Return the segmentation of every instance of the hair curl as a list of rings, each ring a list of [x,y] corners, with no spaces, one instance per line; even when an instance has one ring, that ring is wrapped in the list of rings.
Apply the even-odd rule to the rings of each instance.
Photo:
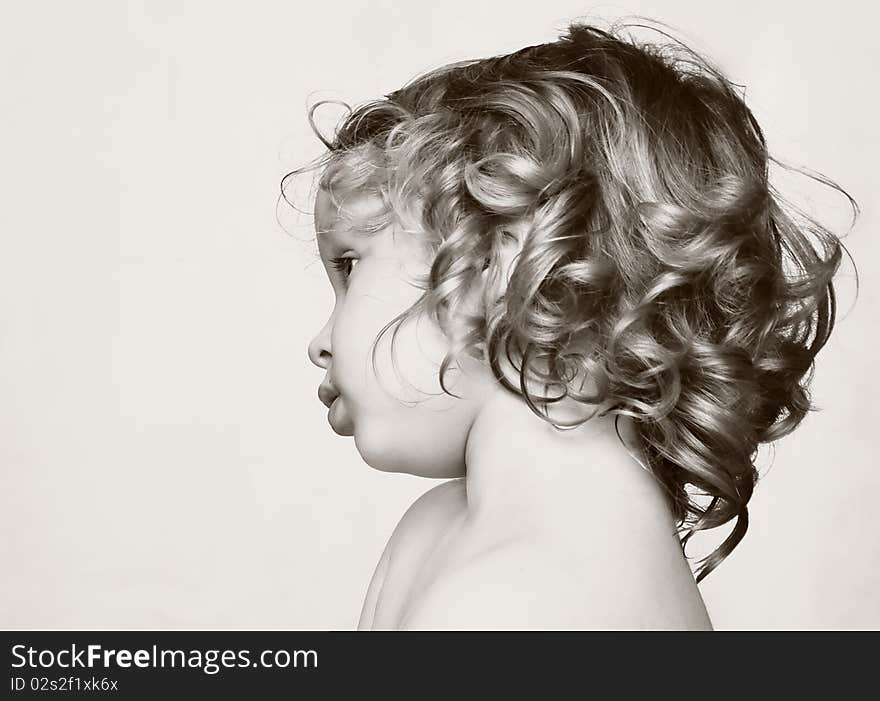
[[[835,318],[834,276],[841,259],[842,243],[829,230],[785,200],[768,180],[770,157],[759,124],[731,82],[715,67],[677,40],[661,45],[639,43],[617,26],[608,30],[573,22],[559,40],[501,56],[455,63],[432,71],[380,99],[354,108],[326,143],[321,185],[337,195],[364,190],[379,194],[387,205],[382,217],[362,226],[372,230],[392,222],[426,236],[434,249],[433,263],[418,307],[428,311],[455,343],[440,372],[441,378],[459,353],[471,353],[488,361],[498,379],[546,420],[542,405],[566,396],[588,404],[609,403],[611,412],[633,417],[652,473],[665,486],[674,515],[688,535],[736,520],[724,543],[699,563],[699,582],[742,540],[748,525],[748,506],[758,475],[754,463],[759,445],[790,433],[811,408],[808,390],[814,358],[829,337]],[[501,294],[489,294],[483,270],[496,270],[506,225],[524,222],[528,230]],[[500,367],[504,356],[516,364],[520,382],[511,384]],[[587,395],[572,378],[590,376],[599,391]],[[465,303],[477,289],[483,301],[477,314]],[[844,194],[858,216],[858,205],[832,181],[809,175]],[[595,340],[587,349],[576,343],[585,333]]]

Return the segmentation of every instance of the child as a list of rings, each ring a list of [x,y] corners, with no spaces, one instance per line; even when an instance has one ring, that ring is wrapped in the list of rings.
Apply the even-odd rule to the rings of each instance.
[[[337,299],[331,315],[309,346],[310,359],[326,372],[318,392],[334,432],[353,438],[363,459],[375,469],[448,479],[410,506],[388,541],[368,589],[358,628],[666,628],[709,629],[710,620],[696,585],[732,551],[746,533],[757,447],[793,431],[810,407],[807,385],[814,358],[834,326],[833,276],[842,257],[839,239],[806,215],[797,218],[768,181],[769,154],[754,115],[720,72],[681,44],[646,45],[612,30],[574,23],[559,40],[506,55],[448,65],[350,113],[327,144],[315,205],[316,241]],[[691,533],[733,522],[724,542],[698,565],[696,583],[682,549]]]

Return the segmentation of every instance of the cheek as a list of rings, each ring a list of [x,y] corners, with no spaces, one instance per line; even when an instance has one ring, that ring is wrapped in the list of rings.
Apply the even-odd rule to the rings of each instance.
[[[423,315],[411,316],[394,328],[387,331],[378,342],[373,365],[372,342],[386,324],[408,307],[401,305],[389,305],[371,295],[347,299],[334,325],[333,351],[334,378],[342,392],[353,420],[356,447],[366,463],[377,469],[394,472],[404,472],[433,477],[454,477],[463,475],[465,441],[479,402],[480,386],[469,374],[465,376],[452,365],[446,375],[447,387],[460,396],[454,397],[444,393],[439,385],[439,367],[449,347],[437,325]]]
[[[371,412],[377,408],[376,395],[387,395],[381,405],[396,403],[412,404],[422,402],[429,396],[441,393],[438,372],[448,348],[446,340],[434,322],[422,315],[412,315],[383,332],[387,325],[413,305],[420,297],[420,290],[377,273],[369,277],[363,275],[350,290],[337,313],[332,334],[334,377],[343,393],[347,390],[355,401],[368,398]]]
[[[355,439],[359,452],[367,463],[377,469],[393,472],[403,472],[431,478],[450,478],[463,476],[465,472],[465,452],[467,437],[483,397],[483,386],[472,374],[463,375],[453,367],[446,375],[447,387],[458,396],[451,396],[443,392],[439,383],[439,364],[445,352],[445,344],[438,342],[430,345],[414,324],[402,326],[395,345],[395,371],[391,369],[390,344],[380,343],[377,350],[377,361],[380,377],[373,376],[376,387],[369,397],[372,401],[370,409],[360,413],[360,420],[355,423]]]

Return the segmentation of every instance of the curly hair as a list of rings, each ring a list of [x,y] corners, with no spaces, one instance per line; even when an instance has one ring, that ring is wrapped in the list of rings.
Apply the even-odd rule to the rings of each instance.
[[[758,447],[792,431],[812,407],[808,390],[814,358],[828,338],[836,319],[833,277],[841,260],[842,244],[835,234],[784,199],[769,181],[770,156],[760,126],[733,84],[712,64],[677,40],[657,45],[638,42],[619,25],[606,30],[575,22],[554,42],[531,46],[507,55],[454,63],[424,74],[398,90],[351,110],[330,139],[322,136],[309,118],[326,147],[320,184],[336,197],[355,190],[376,193],[386,205],[380,217],[359,226],[372,231],[392,222],[429,240],[433,259],[420,301],[393,324],[418,308],[429,312],[454,343],[440,371],[440,381],[460,352],[484,359],[499,381],[547,421],[546,404],[566,397],[634,419],[650,470],[665,489],[685,543],[694,532],[736,521],[725,541],[699,563],[699,582],[739,544],[748,527],[748,504],[758,477],[755,463]],[[483,274],[499,270],[506,228],[524,223],[526,234],[504,281]],[[512,383],[501,368],[504,357],[516,367],[520,381]],[[858,216],[858,205],[830,179],[809,175],[846,195]],[[597,391],[584,393],[582,377],[592,378]],[[476,312],[467,302],[476,293],[481,302]]]

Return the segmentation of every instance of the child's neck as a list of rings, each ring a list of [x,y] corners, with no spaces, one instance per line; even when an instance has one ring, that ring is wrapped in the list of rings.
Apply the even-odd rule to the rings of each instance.
[[[613,415],[595,416],[577,428],[561,432],[534,413],[522,399],[500,387],[482,407],[469,432],[466,450],[466,476],[469,516],[474,521],[508,524],[512,528],[530,533],[557,523],[571,525],[573,519],[582,525],[584,516],[594,523],[597,518],[613,523],[637,513],[671,519],[661,487],[654,477],[644,471],[627,449],[642,460],[629,419],[621,416],[619,426],[626,448],[616,434]]]

